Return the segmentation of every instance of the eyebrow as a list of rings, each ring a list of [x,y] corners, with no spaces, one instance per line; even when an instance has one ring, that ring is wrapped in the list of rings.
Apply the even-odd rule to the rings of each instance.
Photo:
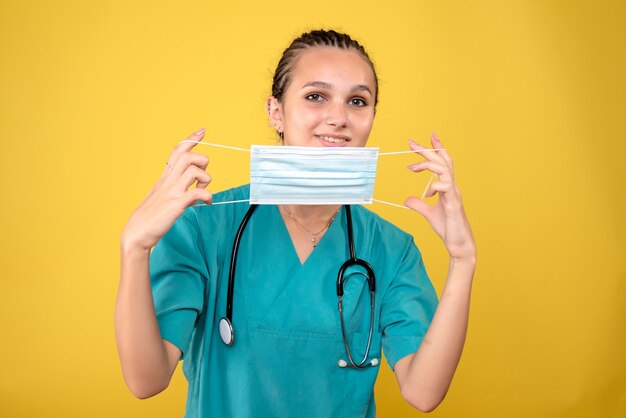
[[[312,81],[307,83],[301,88],[312,87],[328,89],[332,90],[333,86],[330,84],[326,82],[320,81]],[[351,90],[352,92],[357,91],[366,91],[371,95],[373,94],[372,93],[370,89],[367,85],[363,84],[359,84],[354,86]]]

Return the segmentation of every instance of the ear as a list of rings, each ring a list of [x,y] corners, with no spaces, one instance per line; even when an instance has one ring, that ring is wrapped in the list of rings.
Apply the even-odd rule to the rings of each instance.
[[[283,123],[282,116],[282,105],[278,99],[273,96],[270,96],[267,101],[267,111],[270,122],[270,124],[277,132],[282,133],[283,129],[282,125]]]

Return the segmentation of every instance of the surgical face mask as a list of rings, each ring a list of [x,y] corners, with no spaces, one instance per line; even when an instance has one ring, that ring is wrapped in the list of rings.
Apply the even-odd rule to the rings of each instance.
[[[378,148],[348,147],[307,147],[285,146],[259,146],[253,145],[251,149],[250,170],[250,204],[299,204],[312,205],[335,204],[368,204],[372,202],[378,157]]]

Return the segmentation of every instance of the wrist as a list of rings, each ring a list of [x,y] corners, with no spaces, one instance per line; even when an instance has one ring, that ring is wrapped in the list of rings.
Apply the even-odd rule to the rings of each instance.
[[[149,256],[152,247],[144,245],[138,240],[134,239],[123,232],[120,241],[120,249],[122,257],[142,257]]]
[[[467,255],[462,257],[451,257],[449,265],[449,277],[455,277],[465,282],[472,282],[476,266],[476,256]]]
[[[448,252],[450,259],[451,266],[452,265],[471,267],[475,267],[477,262],[477,250],[473,238],[471,241],[467,242],[462,245],[455,246],[451,248],[448,248]]]
[[[450,256],[450,264],[453,266],[465,267],[470,268],[475,268],[477,262],[477,258],[475,253],[461,256]]]

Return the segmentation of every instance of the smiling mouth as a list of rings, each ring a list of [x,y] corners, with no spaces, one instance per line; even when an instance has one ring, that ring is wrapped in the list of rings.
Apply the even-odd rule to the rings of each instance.
[[[347,138],[343,137],[338,137],[322,135],[315,135],[315,136],[323,141],[334,144],[335,144],[343,143],[351,141]]]

